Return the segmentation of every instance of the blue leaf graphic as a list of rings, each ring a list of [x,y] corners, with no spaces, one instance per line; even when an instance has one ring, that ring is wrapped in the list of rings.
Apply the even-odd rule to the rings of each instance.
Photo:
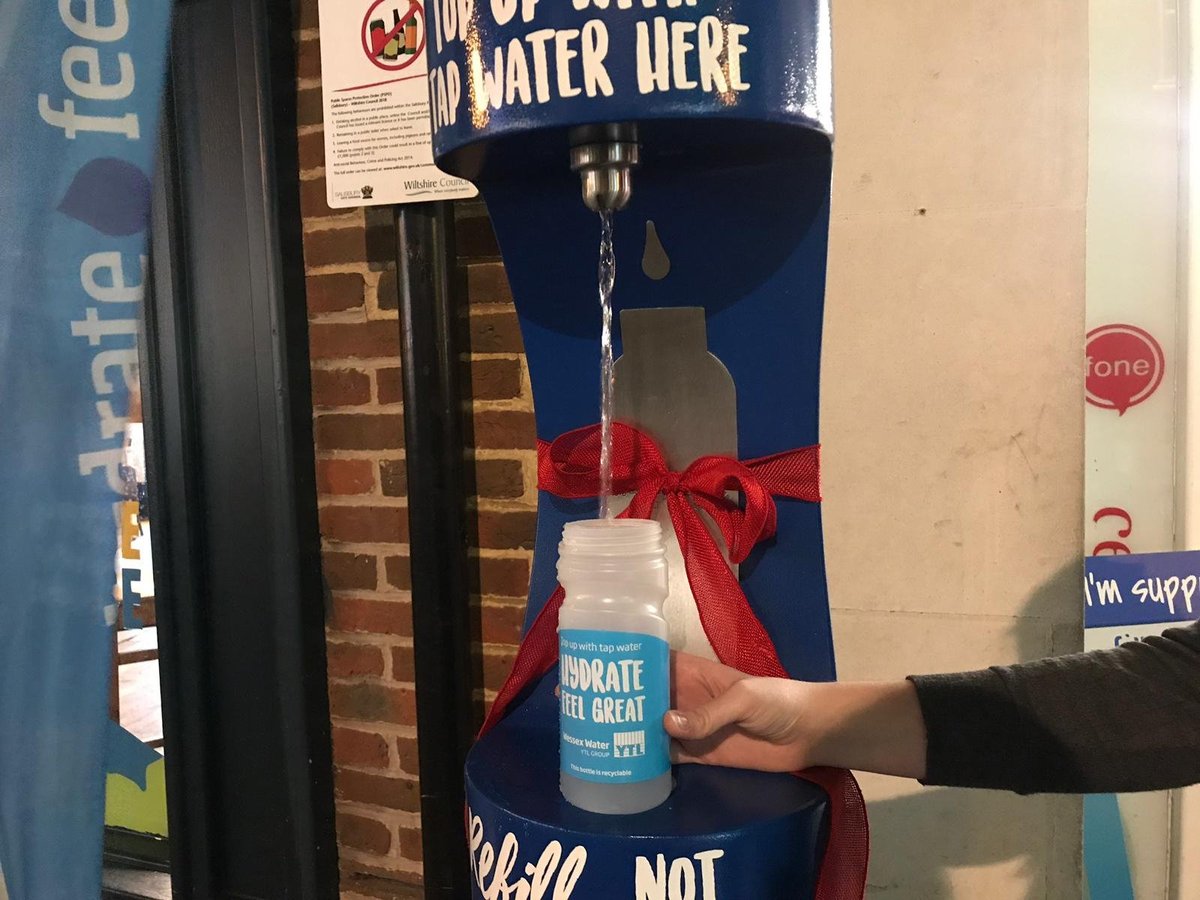
[[[149,765],[157,761],[160,757],[158,753],[118,724],[109,720],[107,725],[105,759],[105,771],[122,775],[132,781],[144,792],[147,787],[147,776],[146,771]]]
[[[58,208],[64,214],[110,236],[129,236],[144,230],[148,221],[151,189],[149,179],[138,167],[123,160],[112,158],[99,158],[86,163],[76,175]]]

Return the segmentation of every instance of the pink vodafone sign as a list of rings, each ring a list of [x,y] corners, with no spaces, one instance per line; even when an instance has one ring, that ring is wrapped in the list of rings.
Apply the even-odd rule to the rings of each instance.
[[[1165,358],[1161,345],[1148,331],[1128,324],[1113,324],[1096,328],[1087,334],[1086,381],[1087,402],[1099,408],[1116,410],[1120,415],[1152,396],[1162,383],[1165,372]]]

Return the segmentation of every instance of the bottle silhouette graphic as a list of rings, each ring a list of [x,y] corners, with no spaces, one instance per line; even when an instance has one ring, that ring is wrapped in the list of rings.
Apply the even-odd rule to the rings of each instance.
[[[415,12],[407,21],[404,32],[405,36],[405,46],[403,52],[409,55],[415,55],[417,51],[418,40],[419,36],[419,28]]]
[[[375,19],[370,24],[370,31],[372,54],[376,57],[381,56],[387,43],[387,33],[385,23],[383,19]]]
[[[397,31],[387,42],[382,55],[385,60],[393,60],[398,59],[400,52],[400,33]],[[400,16],[399,11],[393,9],[393,29],[395,30],[400,24]]]

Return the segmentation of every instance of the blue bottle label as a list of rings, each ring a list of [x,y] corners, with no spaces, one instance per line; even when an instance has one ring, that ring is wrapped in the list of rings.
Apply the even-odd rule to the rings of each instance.
[[[579,629],[560,629],[560,743],[562,772],[595,783],[634,783],[655,779],[670,770],[668,739],[661,722],[669,704],[669,648],[666,640],[641,634]]]

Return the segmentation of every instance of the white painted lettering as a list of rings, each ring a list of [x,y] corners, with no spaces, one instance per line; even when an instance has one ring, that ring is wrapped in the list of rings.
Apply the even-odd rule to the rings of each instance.
[[[103,25],[97,17],[96,0],[81,0],[84,12],[84,19],[77,18],[72,8],[72,0],[59,0],[58,8],[61,19],[68,29],[78,37],[95,42],[111,42],[119,40],[126,35],[129,25],[129,13],[125,0],[111,0],[111,21]]]
[[[148,261],[147,256],[140,256],[141,278],[137,285],[126,285],[123,264],[120,252],[94,252],[83,260],[80,270],[80,279],[85,291],[92,299],[102,302],[141,302],[144,292],[144,284]],[[105,285],[100,284],[96,276],[102,270],[108,272]]]
[[[607,28],[601,20],[591,20],[584,25],[582,32],[582,63],[585,89],[587,96],[594,97],[600,94],[612,97],[614,89],[605,64],[609,46],[609,37]]]
[[[134,89],[135,73],[131,55],[123,52],[117,54],[120,77],[116,83],[106,83],[102,80],[99,51],[95,48],[72,46],[62,53],[61,72],[64,83],[73,93],[86,99],[99,100],[119,100],[128,97]],[[85,72],[84,78],[75,77],[76,65],[82,65]]]
[[[498,25],[504,26],[508,24],[515,16],[519,8],[519,0],[491,0],[491,7],[492,15]]]
[[[695,44],[687,38],[696,32],[697,24],[693,22],[677,21],[671,24],[672,43],[671,47],[672,65],[674,84],[677,89],[686,90],[695,88],[698,83],[688,75],[688,63],[690,55],[695,48]]]
[[[572,46],[572,42],[578,40],[581,32],[577,29],[567,29],[558,31],[555,36],[557,82],[558,92],[561,97],[568,98],[579,95],[582,91],[572,83],[570,62],[579,56],[578,51]]]
[[[715,16],[706,16],[701,19],[699,26],[699,57],[700,85],[703,91],[725,93],[729,90],[721,62],[721,54],[724,43],[724,32],[722,22]]]
[[[107,440],[122,435],[129,418],[116,416],[110,401],[100,401],[95,404],[100,421],[101,438]]]
[[[690,859],[684,858],[678,858],[672,862],[668,881],[671,900],[695,900],[696,889],[694,865]]]
[[[1198,581],[1197,576],[1193,574],[1184,577],[1181,581],[1181,588],[1185,601],[1186,609],[1189,615],[1193,614],[1194,610],[1192,601],[1197,589]]]
[[[132,335],[137,333],[137,321],[133,319],[123,319],[103,320],[98,317],[98,310],[94,307],[88,307],[84,321],[72,321],[71,325],[72,335],[78,337],[87,337],[90,346],[99,346],[103,337],[121,335]]]
[[[741,59],[747,49],[742,42],[742,38],[746,37],[750,31],[748,26],[732,23],[727,26],[727,55],[729,74],[729,82],[732,90],[741,92],[749,89],[751,85],[743,80]]]
[[[547,45],[555,36],[555,30],[547,28],[529,33],[526,38],[534,52],[534,80],[536,97],[539,104],[548,102],[550,98],[548,55]]]
[[[518,838],[511,831],[502,838],[499,855],[485,838],[486,826],[481,818],[468,809],[471,868],[476,886],[485,900],[570,900],[586,866],[587,852],[583,846],[576,846],[564,858],[562,844],[552,840],[542,851],[536,863],[527,863],[523,866],[518,865],[520,850]],[[526,876],[512,882],[508,881],[514,870]],[[548,893],[553,882],[553,894]]]
[[[716,900],[717,895],[715,865],[716,860],[720,859],[726,854],[722,848],[696,853],[695,858],[701,868],[702,896],[705,900]]]
[[[669,41],[669,32],[666,18],[656,17],[653,21],[654,32],[652,41],[649,22],[640,22],[636,23],[637,45],[636,50],[638,86],[641,94],[670,90]]]
[[[635,886],[636,900],[667,900],[667,871],[664,854],[657,854],[655,867],[651,868],[650,861],[644,857],[638,856],[635,865]]]
[[[64,99],[62,109],[57,109],[51,106],[49,96],[45,94],[38,94],[38,111],[43,121],[54,127],[61,128],[68,139],[75,139],[80,132],[89,132],[123,134],[128,140],[136,140],[140,138],[139,120],[135,113],[114,116],[76,115],[74,100]]]
[[[90,476],[96,469],[103,468],[109,488],[114,492],[120,494],[124,489],[124,483],[119,471],[123,456],[123,449],[119,447],[110,449],[80,454],[78,458],[79,473],[83,476]]]
[[[529,67],[522,42],[515,38],[510,41],[508,48],[506,76],[507,82],[506,102],[511,105],[519,98],[521,103],[528,105],[532,103],[532,96]]]
[[[97,395],[108,395],[113,393],[114,385],[108,380],[106,373],[109,368],[118,367],[125,385],[130,390],[134,390],[138,384],[138,355],[136,349],[103,350],[93,357],[91,369],[93,387]]]

